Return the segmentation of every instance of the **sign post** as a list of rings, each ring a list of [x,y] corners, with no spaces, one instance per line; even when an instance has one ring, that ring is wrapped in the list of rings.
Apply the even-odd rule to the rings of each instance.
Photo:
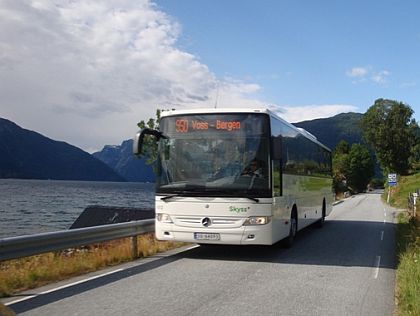
[[[397,185],[397,174],[395,173],[391,173],[389,174],[388,175],[388,186],[389,186],[387,199],[387,203],[389,203],[391,188]]]

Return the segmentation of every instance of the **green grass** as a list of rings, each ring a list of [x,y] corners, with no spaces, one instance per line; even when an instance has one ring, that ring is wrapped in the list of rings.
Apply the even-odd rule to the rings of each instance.
[[[420,315],[420,250],[419,217],[415,218],[409,218],[407,213],[400,213],[398,218],[397,237],[397,251],[398,257],[397,280],[397,286],[396,290],[398,307],[397,305],[398,315]]]
[[[396,299],[397,303],[397,315],[420,315],[420,213],[418,209],[416,218],[407,212],[403,212],[399,214],[396,236],[396,247],[398,264],[397,271]],[[407,209],[407,198],[409,193],[414,191],[420,187],[420,172],[413,175],[399,178],[398,186],[394,189],[390,199],[390,204],[395,207],[402,209]],[[385,192],[384,198],[386,201],[387,192]]]
[[[398,185],[394,188],[391,189],[390,202],[391,205],[398,208],[403,209],[407,208],[407,200],[409,193],[413,193],[416,189],[420,189],[420,173],[408,176],[401,176],[398,180]],[[385,201],[387,196],[389,187],[384,192]]]

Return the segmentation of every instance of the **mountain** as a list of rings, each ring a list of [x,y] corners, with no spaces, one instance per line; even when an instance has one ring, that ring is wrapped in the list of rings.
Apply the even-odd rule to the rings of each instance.
[[[349,113],[342,113],[329,118],[318,119],[296,123],[294,123],[295,126],[303,128],[315,136],[316,136],[319,141],[324,144],[332,150],[334,150],[339,141],[344,140],[351,145],[355,143],[364,143],[362,139],[362,132],[359,126],[361,120],[364,114],[351,112]],[[379,179],[383,177],[381,169],[375,157],[375,177]]]
[[[60,141],[55,141],[40,134],[20,127],[14,123],[6,119],[0,118],[0,178],[43,179],[68,180],[111,181],[124,181],[124,178],[115,173],[112,169],[102,162],[97,160],[88,153],[76,147]]]
[[[124,140],[121,145],[117,146],[105,145],[103,149],[99,152],[93,153],[93,156],[105,163],[121,176],[128,181],[137,182],[155,182],[155,176],[152,167],[146,163],[144,158],[139,159],[133,155],[133,140]]]
[[[316,136],[319,141],[328,147],[333,150],[339,141],[343,140],[347,141],[350,145],[354,143],[362,143],[362,132],[359,126],[359,123],[363,116],[363,114],[349,112],[351,113],[342,113],[332,117],[294,123],[295,126],[303,128],[315,136]]]

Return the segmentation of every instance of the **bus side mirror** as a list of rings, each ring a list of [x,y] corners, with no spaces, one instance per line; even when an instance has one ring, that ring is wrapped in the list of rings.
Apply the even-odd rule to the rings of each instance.
[[[272,160],[280,160],[282,157],[282,137],[280,136],[275,136],[277,137],[272,137]]]
[[[135,136],[133,144],[133,151],[134,155],[139,156],[143,155],[142,154],[144,141],[145,139],[145,135],[150,135],[156,138],[156,141],[158,141],[162,138],[168,138],[165,136],[159,131],[147,128],[145,128],[137,133]]]

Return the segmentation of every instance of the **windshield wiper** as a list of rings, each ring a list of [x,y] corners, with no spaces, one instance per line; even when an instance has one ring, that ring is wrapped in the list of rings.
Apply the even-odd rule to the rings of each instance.
[[[172,195],[168,195],[166,196],[161,198],[162,201],[165,201],[172,198],[178,196],[182,196],[179,194],[170,194]]]
[[[165,201],[174,197],[190,196],[192,192],[194,196],[195,194],[196,196],[197,192],[203,193],[202,192],[202,190],[192,189],[188,190],[177,191],[174,193],[168,195],[161,198],[161,200]]]
[[[216,195],[220,195],[220,197],[243,197],[251,200],[257,203],[259,203],[259,199],[257,198],[247,196],[243,196],[242,192],[238,193],[240,194],[231,193],[233,194],[226,194],[226,191],[225,191],[218,189],[211,189],[207,188],[205,192],[206,193],[212,193],[213,195],[218,194]]]
[[[192,189],[179,191],[175,193],[170,194],[161,198],[162,201],[166,201],[174,197],[191,196],[208,196],[229,197],[241,198],[240,197],[246,198],[253,201],[257,203],[261,202],[258,198],[247,196],[245,196],[241,194],[226,194],[226,192],[219,189],[217,190],[212,190],[210,189],[204,190],[200,188],[196,188]]]

